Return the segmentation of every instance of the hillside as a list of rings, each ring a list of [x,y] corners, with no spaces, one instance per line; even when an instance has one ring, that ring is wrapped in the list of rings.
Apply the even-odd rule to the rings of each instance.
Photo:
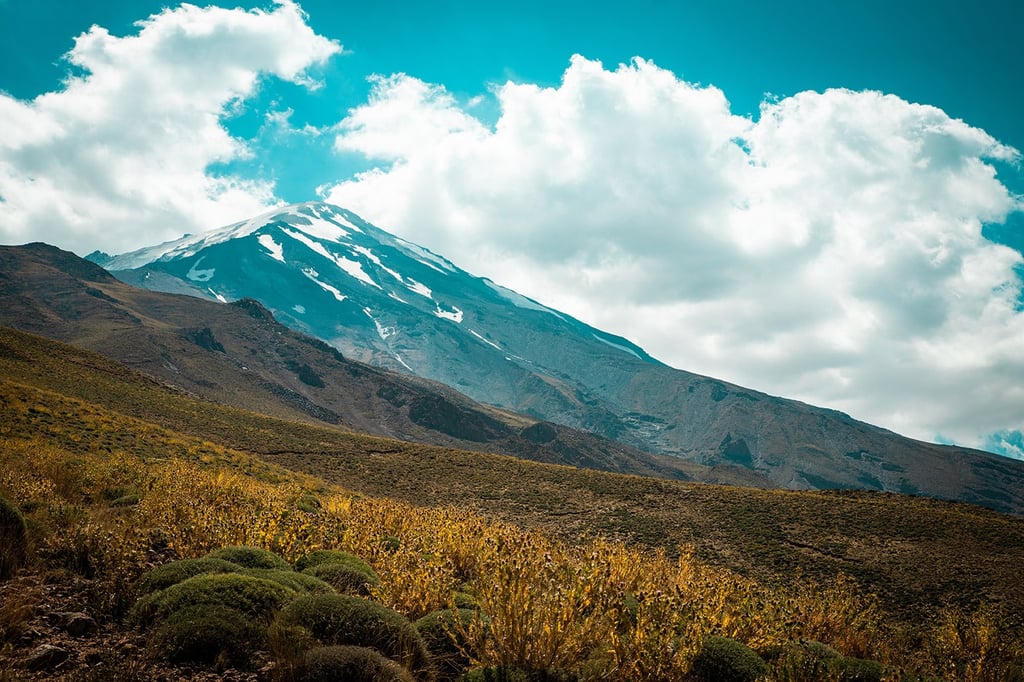
[[[528,527],[541,528],[567,539],[598,535],[674,552],[688,545],[701,559],[767,583],[786,584],[795,574],[828,580],[843,572],[882,597],[888,608],[902,620],[921,621],[946,602],[972,606],[982,599],[1024,611],[1024,593],[1017,589],[1018,569],[1024,559],[1024,520],[973,506],[898,495],[857,492],[772,491],[661,480],[541,464],[504,456],[442,448],[366,436],[311,424],[285,421],[195,399],[97,355],[9,329],[0,329],[0,376],[4,377],[4,435],[42,435],[72,452],[101,446],[111,451],[152,452],[135,420],[261,458],[269,463],[305,473],[355,492],[429,506],[455,505]],[[102,439],[79,415],[83,405],[108,417]]]
[[[140,626],[134,614],[154,567],[221,552],[238,543],[275,552],[284,572],[259,573],[227,562],[242,578],[194,578],[194,585],[258,585],[298,604],[304,591],[331,588],[289,572],[314,550],[337,548],[363,556],[381,576],[368,597],[411,621],[458,600],[478,610],[461,633],[470,656],[457,666],[512,666],[540,679],[682,680],[693,674],[707,635],[726,636],[755,648],[772,680],[793,680],[797,670],[820,676],[821,642],[832,663],[897,679],[925,674],[951,680],[1013,679],[1024,667],[1024,631],[1018,617],[1024,606],[1017,579],[1024,554],[1024,520],[967,505],[885,494],[764,491],[648,478],[543,464],[510,457],[406,443],[274,418],[202,401],[90,352],[0,327],[0,496],[18,503],[29,521],[28,563],[0,584],[0,666],[21,679],[207,680],[291,680],[311,643],[271,629],[271,645],[258,638],[243,649],[167,653],[170,619]],[[427,680],[454,663],[438,654],[414,678]],[[277,588],[248,576],[275,576]],[[186,591],[167,587],[167,600]]]
[[[1003,511],[1024,512],[1024,464],[979,451],[912,440],[840,413],[665,366],[632,343],[463,270],[442,256],[386,232],[343,208],[317,201],[282,207],[242,222],[118,256],[89,255],[125,281],[148,289],[185,293],[211,300],[257,299],[284,324],[324,340],[349,357],[441,382],[478,401],[613,439],[629,446],[695,464],[740,467],[768,479],[774,487],[790,489],[850,488],[917,494],[976,503]]]
[[[410,441],[509,454],[529,459],[646,475],[762,486],[768,482],[760,475],[734,466],[711,468],[644,452],[585,432],[479,404],[443,385],[352,361],[328,345],[280,325],[266,309],[251,300],[228,305],[184,296],[152,292],[123,284],[93,264],[50,246],[39,244],[22,247],[0,247],[0,323],[89,348],[195,395],[209,400],[291,420],[335,425],[350,430]]]

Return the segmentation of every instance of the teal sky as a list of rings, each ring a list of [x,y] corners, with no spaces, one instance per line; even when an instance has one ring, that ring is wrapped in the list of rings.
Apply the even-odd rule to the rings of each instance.
[[[315,0],[190,6],[162,0],[0,0],[0,244],[44,240],[83,255],[95,249],[119,253],[250,217],[274,205],[322,198],[347,207],[381,227],[444,255],[462,267],[635,342],[667,364],[838,410],[913,437],[974,446],[1024,459],[1024,183],[1020,150],[1024,150],[1024,1],[980,0],[795,2],[682,1],[350,2]]]
[[[372,2],[308,0],[301,3],[315,32],[340,41],[346,50],[318,74],[327,86],[316,93],[270,79],[243,115],[227,122],[229,130],[246,138],[256,134],[265,111],[284,102],[295,111],[292,124],[330,125],[367,98],[367,75],[403,72],[428,82],[442,84],[462,100],[488,93],[488,87],[508,80],[557,85],[572,53],[603,62],[609,68],[639,55],[691,82],[722,88],[737,114],[755,117],[766,95],[784,97],[802,91],[840,87],[893,93],[908,101],[934,105],[1018,149],[1024,149],[1024,62],[1019,47],[1024,31],[1024,3],[1005,0],[966,3],[959,0],[866,0],[846,2],[702,0],[692,1],[639,0],[629,3],[586,0],[492,2],[384,0]],[[134,22],[170,5],[165,0],[0,0],[0,89],[23,99],[57,88],[69,69],[61,56],[72,47],[72,38],[97,23],[117,35],[132,33]],[[287,163],[294,151],[279,140],[267,141],[247,172],[275,177],[279,196],[286,201],[308,200],[317,185],[363,166],[358,160],[330,155],[328,146],[299,141],[307,160],[302,166]],[[270,3],[232,2],[222,7],[272,7]],[[476,111],[484,118],[496,115],[485,105]]]

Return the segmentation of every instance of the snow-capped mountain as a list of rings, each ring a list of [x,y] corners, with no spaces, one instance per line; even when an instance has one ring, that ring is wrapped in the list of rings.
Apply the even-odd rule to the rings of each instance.
[[[648,451],[682,457],[706,465],[740,465],[764,474],[783,488],[851,487],[924,494],[981,502],[1000,509],[1002,492],[980,483],[964,488],[977,472],[1010,465],[994,455],[913,441],[857,421],[841,413],[775,397],[665,366],[625,339],[604,332],[457,267],[447,259],[371,225],[350,211],[324,203],[310,202],[277,209],[247,221],[118,256],[95,253],[88,257],[126,282],[152,290],[189,294],[225,302],[247,297],[260,301],[282,323],[322,339],[351,358],[442,382],[476,400],[602,435]]]
[[[583,406],[566,368],[574,356],[600,358],[611,364],[623,361],[661,365],[627,340],[596,329],[483,278],[472,276],[437,254],[376,228],[351,212],[328,204],[312,202],[287,207],[226,227],[116,256],[95,253],[87,257],[129,283],[155,290],[189,294],[223,302],[250,296],[268,307],[279,321],[327,341],[348,357],[447,383],[481,401],[536,414],[562,414],[561,420],[590,428],[608,417],[593,398],[586,418],[572,417]],[[552,345],[552,337],[564,340]]]

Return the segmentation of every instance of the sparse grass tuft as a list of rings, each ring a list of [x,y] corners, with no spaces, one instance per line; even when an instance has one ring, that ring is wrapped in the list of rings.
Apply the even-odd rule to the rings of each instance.
[[[21,567],[25,564],[27,553],[27,530],[25,520],[19,510],[5,498],[0,497],[0,580],[5,580],[9,578]]]

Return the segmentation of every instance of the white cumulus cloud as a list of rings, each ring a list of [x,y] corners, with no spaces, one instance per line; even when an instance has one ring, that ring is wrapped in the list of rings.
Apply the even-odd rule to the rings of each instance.
[[[613,70],[575,56],[557,88],[511,83],[495,88],[501,115],[492,128],[479,121],[442,88],[402,74],[375,80],[372,98],[339,123],[336,148],[378,160],[379,168],[324,189],[325,196],[498,282],[636,341],[668,363],[779,394],[833,407],[914,437],[983,446],[993,433],[1024,429],[1024,317],[1019,307],[1021,254],[983,238],[982,224],[1003,221],[1023,204],[997,177],[995,164],[1018,164],[1020,153],[943,111],[876,92],[806,92],[765,104],[755,121],[732,114],[724,93],[714,87],[693,85],[641,58]]]
[[[270,76],[314,87],[306,71],[342,50],[339,44],[313,33],[300,7],[287,0],[277,3],[272,11],[206,8],[185,4],[138,22],[139,33],[118,38],[97,25],[78,37],[65,59],[78,70],[60,89],[24,102],[0,92],[0,226],[0,240],[7,244],[39,239],[82,252],[100,246],[111,251],[123,251],[252,215],[274,202],[272,187],[238,177],[210,174],[210,164],[246,157],[245,144],[231,137],[220,122],[225,113],[255,92],[261,78]]]

